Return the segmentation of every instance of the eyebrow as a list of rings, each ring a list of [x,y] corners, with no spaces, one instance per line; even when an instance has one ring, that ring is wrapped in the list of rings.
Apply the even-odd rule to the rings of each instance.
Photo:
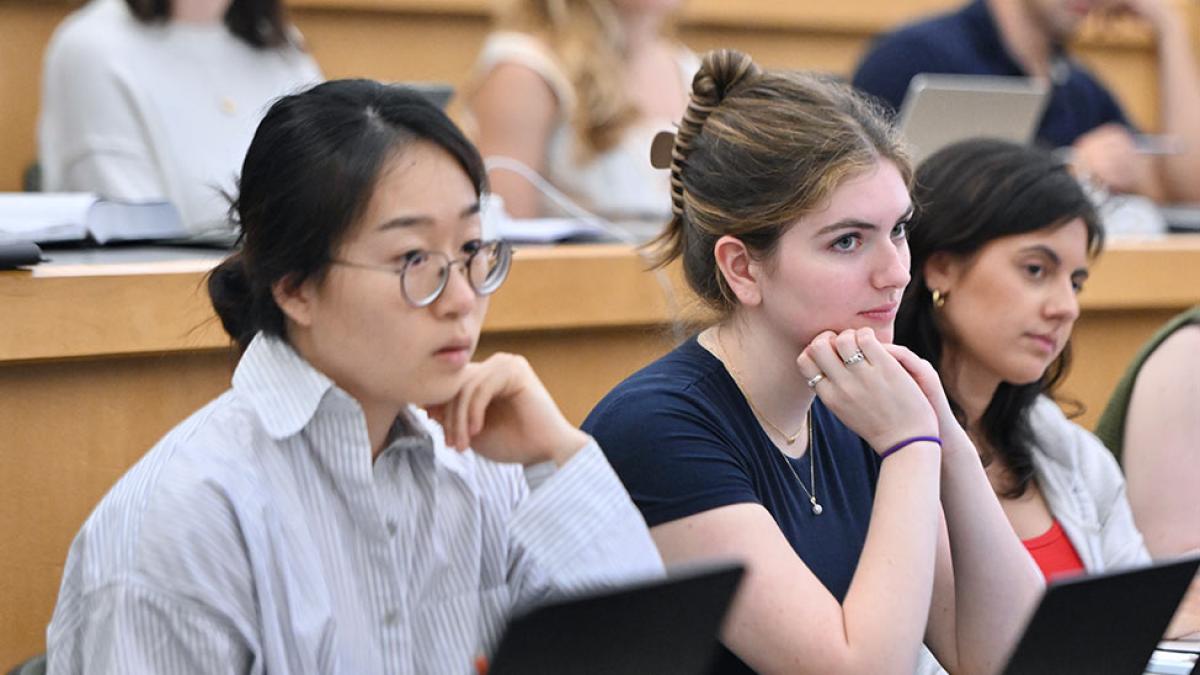
[[[1044,245],[1033,245],[1020,250],[1019,253],[1023,254],[1032,253],[1038,253],[1043,255],[1049,259],[1055,266],[1061,266],[1061,259],[1057,253],[1049,247]],[[1072,278],[1080,278],[1087,279],[1090,275],[1089,269],[1083,268],[1078,268],[1071,273]]]
[[[403,216],[392,219],[381,224],[376,229],[380,231],[397,228],[420,227],[427,227],[433,225],[435,220],[432,216],[426,215],[414,215],[412,216]],[[481,203],[477,200],[462,210],[459,215],[459,219],[466,219],[471,217],[480,213],[481,209]]]
[[[819,229],[815,236],[819,237],[832,232],[844,229],[855,229],[871,231],[877,229],[877,226],[873,223],[853,218],[846,218],[825,226]],[[914,211],[914,207],[911,203],[904,213],[897,219],[896,224],[906,221],[912,217]]]

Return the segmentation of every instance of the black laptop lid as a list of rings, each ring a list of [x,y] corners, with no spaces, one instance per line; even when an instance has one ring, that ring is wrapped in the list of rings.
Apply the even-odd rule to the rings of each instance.
[[[670,572],[667,578],[544,605],[511,620],[488,668],[488,675],[547,673],[558,675],[606,674],[698,675],[707,672],[717,651],[719,627],[745,569],[741,565],[732,563]]]
[[[1151,655],[1166,629],[1200,563],[1200,557],[1191,557],[1132,570],[1079,577],[1050,584],[1003,672],[1007,675],[1135,675],[1143,673]]]

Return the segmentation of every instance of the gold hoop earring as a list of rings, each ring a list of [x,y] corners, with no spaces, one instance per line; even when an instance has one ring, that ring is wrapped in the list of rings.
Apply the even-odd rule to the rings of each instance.
[[[933,289],[931,292],[933,306],[938,309],[942,308],[945,304],[949,292],[944,293],[937,289]]]

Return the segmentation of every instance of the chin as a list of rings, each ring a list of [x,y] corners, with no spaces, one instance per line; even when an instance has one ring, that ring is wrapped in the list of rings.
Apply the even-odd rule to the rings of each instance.
[[[1046,372],[1047,364],[1038,363],[1038,364],[1024,365],[1011,369],[1007,376],[1003,378],[1005,382],[1015,386],[1022,386],[1038,382]]]

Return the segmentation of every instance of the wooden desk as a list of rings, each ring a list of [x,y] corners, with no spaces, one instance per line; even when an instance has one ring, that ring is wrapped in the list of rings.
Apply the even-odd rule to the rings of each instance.
[[[203,292],[203,278],[213,261],[185,261],[115,265],[45,266],[30,272],[0,272],[0,458],[0,626],[0,669],[41,648],[69,542],[94,505],[120,475],[176,423],[227,387],[234,360]],[[479,351],[485,355],[499,349],[526,354],[570,419],[578,423],[599,397],[626,375],[665,351],[675,342],[670,327],[679,307],[693,304],[686,295],[674,300],[625,245],[520,249],[510,280],[493,299]],[[1200,236],[1157,241],[1114,243],[1094,270],[1082,300],[1084,311],[1076,330],[1077,365],[1065,388],[1087,404],[1090,413],[1081,420],[1090,426],[1133,351],[1170,315],[1200,301]],[[667,274],[667,287],[673,287],[678,276]]]

